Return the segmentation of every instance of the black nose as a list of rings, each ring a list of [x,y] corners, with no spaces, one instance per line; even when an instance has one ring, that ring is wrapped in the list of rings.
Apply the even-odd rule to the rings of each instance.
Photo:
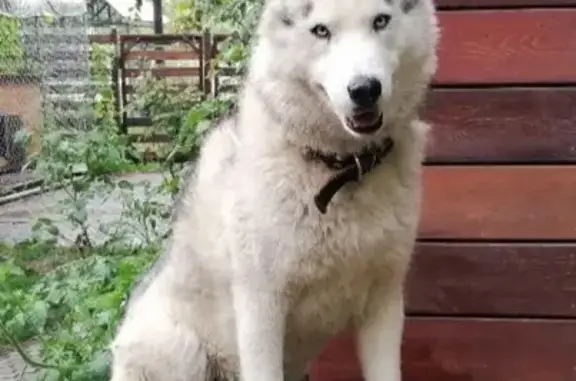
[[[377,79],[373,77],[358,76],[352,79],[347,89],[350,97],[357,106],[366,108],[374,106],[381,95],[382,89],[381,82]]]

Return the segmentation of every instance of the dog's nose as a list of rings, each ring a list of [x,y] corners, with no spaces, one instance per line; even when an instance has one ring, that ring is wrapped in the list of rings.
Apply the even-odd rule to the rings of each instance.
[[[381,82],[376,78],[363,76],[359,76],[352,79],[347,88],[350,97],[357,106],[367,108],[374,106],[381,95],[382,91]]]

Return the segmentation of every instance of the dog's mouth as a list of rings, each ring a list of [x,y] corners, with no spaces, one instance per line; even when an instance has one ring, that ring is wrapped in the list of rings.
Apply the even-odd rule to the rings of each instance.
[[[351,116],[345,119],[347,127],[354,132],[360,134],[370,134],[374,133],[379,130],[382,126],[383,122],[383,114],[379,110],[375,109],[368,110],[363,110],[355,113]]]
[[[345,117],[345,123],[348,128],[355,133],[365,135],[373,134],[381,128],[383,124],[383,113],[376,107],[374,108],[357,110],[350,116]],[[322,85],[316,84],[316,88],[319,93],[327,99],[329,99],[328,93]]]

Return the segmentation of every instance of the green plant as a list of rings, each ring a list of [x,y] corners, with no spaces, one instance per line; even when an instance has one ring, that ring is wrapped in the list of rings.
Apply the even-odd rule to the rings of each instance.
[[[0,327],[1,345],[15,344],[22,351],[19,342],[34,337],[42,343],[41,359],[34,361],[35,365],[45,369],[44,379],[63,381],[81,380],[100,381],[107,380],[109,357],[107,348],[122,313],[122,307],[134,283],[156,258],[159,250],[157,246],[150,246],[145,249],[110,249],[100,248],[92,252],[90,257],[73,259],[52,269],[45,269],[44,273],[15,264],[23,249],[19,246],[11,248],[11,260],[0,265],[0,278],[3,292],[0,296]],[[55,247],[47,255],[59,255],[53,251],[63,250]]]
[[[167,162],[172,162],[175,155],[179,154],[193,160],[197,155],[205,132],[209,129],[211,122],[227,111],[232,104],[226,97],[206,98],[196,86],[172,82],[166,78],[155,78],[147,74],[135,85],[135,100],[129,104],[128,111],[143,111],[151,117],[154,134],[161,132],[168,135],[171,139],[170,147],[165,158]]]
[[[254,36],[255,28],[264,0],[174,0],[171,11],[173,15],[173,29],[177,32],[184,32],[208,30],[217,33],[223,33],[228,36],[224,42],[220,43],[218,56],[214,62],[214,66],[233,68],[238,75],[244,72],[249,52],[250,41]]]
[[[25,70],[25,60],[24,51],[21,44],[19,31],[20,23],[18,19],[0,14],[0,75],[5,74],[18,74]]]

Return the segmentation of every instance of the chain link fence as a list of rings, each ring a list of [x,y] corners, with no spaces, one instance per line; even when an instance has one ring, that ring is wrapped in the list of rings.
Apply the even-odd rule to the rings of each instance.
[[[27,155],[40,152],[43,128],[60,129],[73,133],[78,133],[87,129],[94,117],[92,103],[97,92],[91,81],[89,29],[86,2],[75,0],[0,0],[0,173],[20,171],[27,161]],[[28,139],[27,144],[18,138],[18,131],[27,131]]]

